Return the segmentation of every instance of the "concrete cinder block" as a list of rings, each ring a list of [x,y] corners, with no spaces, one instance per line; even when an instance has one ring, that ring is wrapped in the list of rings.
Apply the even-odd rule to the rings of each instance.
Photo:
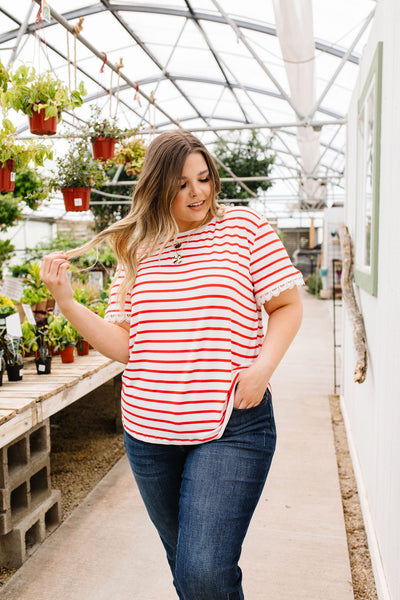
[[[0,564],[5,567],[10,568],[19,568],[25,561],[37,548],[52,531],[57,528],[61,521],[61,492],[58,490],[53,490],[48,498],[22,518],[9,533],[0,537]]]
[[[38,456],[27,466],[14,474],[10,482],[10,486],[5,489],[0,489],[0,535],[4,535],[11,531],[14,523],[50,495],[51,491],[50,456],[41,454],[43,455]]]
[[[7,489],[14,484],[15,478],[19,476],[20,479],[25,477],[24,470],[29,471],[31,462],[35,461],[37,457],[39,457],[50,454],[50,425],[49,418],[39,425],[2,448],[1,449],[0,474],[0,488]]]

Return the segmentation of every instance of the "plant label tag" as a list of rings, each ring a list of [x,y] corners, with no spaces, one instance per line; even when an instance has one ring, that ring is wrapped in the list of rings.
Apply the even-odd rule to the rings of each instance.
[[[82,206],[83,204],[82,198],[80,198],[78,197],[74,199],[74,206]]]
[[[10,175],[10,180],[11,182],[15,182],[16,173],[15,172],[11,172]]]
[[[0,317],[0,327],[5,327],[6,325],[6,318],[4,317]]]
[[[36,327],[36,323],[31,306],[31,305],[26,304],[22,304],[23,309],[26,317],[27,319],[30,324]]]
[[[53,312],[54,317],[55,316],[59,316],[57,315],[61,314],[61,312],[59,307],[57,303],[56,302]],[[68,271],[67,274],[68,276]]]
[[[7,333],[12,336],[17,337],[22,337],[22,332],[19,314],[18,313],[14,313],[14,314],[7,317],[6,318],[6,325]]]
[[[38,371],[43,372],[45,371],[46,367],[45,365],[39,364],[38,367]]]
[[[49,23],[51,22],[51,15],[50,8],[47,4],[46,0],[42,0],[41,4],[42,16],[43,20],[44,20]]]
[[[23,375],[23,369],[22,367],[19,371],[19,376],[22,377]]]

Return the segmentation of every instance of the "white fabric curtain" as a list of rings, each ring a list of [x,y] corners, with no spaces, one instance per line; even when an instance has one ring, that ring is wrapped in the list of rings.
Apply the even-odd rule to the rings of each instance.
[[[291,98],[297,110],[304,117],[310,113],[316,101],[314,64],[315,52],[312,0],[273,0],[277,31],[288,80]],[[317,176],[319,169],[315,167],[320,157],[319,134],[310,127],[300,127],[297,133],[297,140],[304,170],[310,175]],[[314,179],[302,177],[302,187],[308,203],[315,204],[319,201],[323,188]]]

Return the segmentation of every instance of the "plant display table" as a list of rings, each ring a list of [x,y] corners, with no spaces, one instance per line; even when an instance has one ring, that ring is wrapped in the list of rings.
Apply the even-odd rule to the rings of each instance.
[[[50,417],[64,408],[110,380],[114,380],[114,400],[120,395],[120,376],[125,366],[106,358],[91,349],[88,356],[77,356],[73,364],[63,364],[59,356],[53,357],[51,375],[37,376],[34,360],[25,359],[23,380],[16,382],[3,381],[3,385],[0,389],[0,566],[19,567],[33,551],[58,525],[61,519],[61,493],[51,489],[50,468]]]

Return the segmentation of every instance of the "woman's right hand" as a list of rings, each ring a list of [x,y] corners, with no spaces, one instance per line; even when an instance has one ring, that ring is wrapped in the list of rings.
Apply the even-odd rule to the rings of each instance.
[[[66,305],[73,301],[73,292],[67,277],[66,271],[70,268],[70,264],[67,259],[67,255],[63,252],[60,251],[49,254],[43,258],[42,264],[40,272],[40,276],[43,282],[47,287],[61,309]]]

